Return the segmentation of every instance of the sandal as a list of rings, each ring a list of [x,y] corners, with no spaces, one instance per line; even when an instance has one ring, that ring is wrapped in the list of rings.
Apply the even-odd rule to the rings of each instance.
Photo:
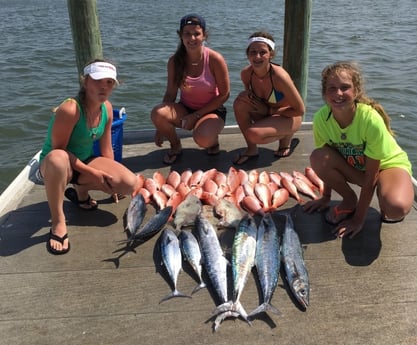
[[[242,165],[246,163],[259,157],[259,154],[252,155],[244,154],[240,154],[233,160],[233,164],[238,165]]]
[[[274,156],[279,158],[283,158],[288,157],[292,154],[295,148],[299,143],[299,139],[297,138],[293,138],[291,141],[290,146],[280,147],[279,147],[277,151],[274,152]]]
[[[174,164],[176,162],[177,158],[181,156],[182,154],[182,150],[178,152],[174,152],[170,151],[165,155],[163,159],[163,163],[167,164],[168,165]]]
[[[219,143],[217,144],[212,146],[208,148],[207,149],[207,154],[210,156],[214,156],[219,154],[220,152],[220,147]]]
[[[62,246],[64,242],[67,238],[68,239],[68,233],[61,237],[52,233],[52,228],[50,229],[49,238],[46,244],[48,252],[54,255],[62,255],[68,253],[70,249],[70,244],[68,240],[68,246],[68,247],[64,249],[58,250],[52,247],[50,241],[53,240],[54,240],[60,243],[61,243]]]
[[[82,201],[78,199],[78,195],[75,189],[71,187],[67,188],[64,194],[66,198],[81,209],[88,211],[96,210],[98,207],[97,201],[93,199],[92,199],[89,194],[87,200],[82,200]]]
[[[326,222],[332,225],[337,225],[343,221],[351,216],[352,216],[355,211],[355,209],[340,209],[340,204],[338,204],[332,208],[326,213],[325,218]]]

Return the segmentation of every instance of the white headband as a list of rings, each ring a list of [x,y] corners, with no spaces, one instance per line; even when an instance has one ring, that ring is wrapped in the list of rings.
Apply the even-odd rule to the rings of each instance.
[[[271,40],[267,38],[263,37],[253,37],[248,40],[248,44],[247,47],[248,47],[254,42],[261,42],[266,43],[273,51],[275,48],[275,43]]]

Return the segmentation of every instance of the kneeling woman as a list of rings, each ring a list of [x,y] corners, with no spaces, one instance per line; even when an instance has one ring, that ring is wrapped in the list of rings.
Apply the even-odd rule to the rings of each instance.
[[[51,222],[50,237],[47,243],[47,250],[53,254],[66,254],[70,249],[63,207],[64,195],[83,210],[95,210],[98,205],[89,195],[89,190],[99,190],[109,194],[119,194],[126,195],[133,194],[139,181],[135,174],[114,159],[111,141],[111,131],[113,115],[113,109],[111,104],[108,100],[117,81],[117,74],[115,66],[107,62],[101,61],[96,61],[87,65],[84,69],[81,88],[77,97],[66,99],[57,109],[49,124],[48,133],[40,157],[40,176],[44,183],[49,207],[51,214]],[[94,140],[100,140],[101,157],[95,157],[93,153],[93,144]],[[74,187],[66,188],[68,183],[73,183]]]
[[[241,71],[241,77],[245,90],[239,94],[234,103],[234,111],[236,120],[247,143],[247,149],[236,157],[232,163],[240,165],[258,156],[257,144],[267,144],[279,140],[279,145],[275,153],[275,157],[288,157],[291,153],[291,142],[293,134],[300,128],[305,110],[303,101],[289,74],[280,66],[271,62],[275,54],[275,44],[272,36],[265,32],[256,32],[250,36],[246,52],[250,64]]]

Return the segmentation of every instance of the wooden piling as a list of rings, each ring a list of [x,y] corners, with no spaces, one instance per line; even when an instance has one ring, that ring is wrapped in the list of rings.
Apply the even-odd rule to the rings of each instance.
[[[69,15],[76,58],[76,62],[79,75],[83,74],[83,68],[85,64],[94,59],[103,59],[101,36],[100,33],[96,0],[68,0],[67,3]]]
[[[308,72],[308,58],[309,50],[310,30],[311,16],[312,0],[285,0],[285,7],[284,39],[283,56],[283,66],[293,79],[295,84],[303,99],[306,103]]]

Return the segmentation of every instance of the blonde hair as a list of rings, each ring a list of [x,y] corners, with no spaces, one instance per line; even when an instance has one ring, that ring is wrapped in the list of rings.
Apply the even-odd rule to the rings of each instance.
[[[369,105],[374,108],[383,119],[387,129],[391,135],[395,135],[390,125],[391,120],[389,116],[384,109],[382,105],[366,95],[364,85],[365,83],[359,66],[357,63],[349,61],[341,61],[327,66],[323,69],[322,74],[322,95],[324,99],[327,86],[327,82],[329,77],[334,74],[339,75],[340,72],[344,71],[349,74],[352,80],[353,86],[356,92],[355,103],[363,103]]]

